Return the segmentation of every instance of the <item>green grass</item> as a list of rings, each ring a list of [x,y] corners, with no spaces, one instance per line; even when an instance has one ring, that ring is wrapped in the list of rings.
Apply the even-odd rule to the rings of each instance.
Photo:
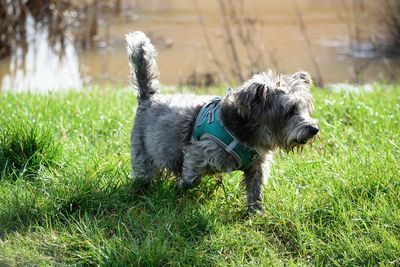
[[[315,89],[315,115],[319,120],[323,142],[318,141],[300,154],[277,153],[271,177],[264,191],[265,214],[249,217],[245,214],[245,195],[240,184],[241,172],[226,174],[221,185],[212,177],[205,177],[200,186],[180,197],[175,194],[173,177],[161,177],[147,193],[141,193],[130,180],[129,147],[129,136],[135,108],[135,96],[127,89],[88,89],[83,92],[74,92],[44,96],[27,94],[0,94],[0,265],[102,265],[125,266],[129,265],[154,266],[166,265],[177,266],[277,266],[287,265],[310,266],[359,266],[400,266],[400,86],[387,89],[377,86],[374,92],[357,94],[333,93]]]
[[[41,131],[34,125],[32,125],[28,122],[23,123],[3,122],[2,130],[0,133],[0,161],[1,179],[17,179],[20,177],[24,177],[25,179],[36,178],[38,173],[40,172],[40,168],[44,168],[52,166],[56,161],[60,154],[60,147],[59,143],[55,141],[49,131]]]

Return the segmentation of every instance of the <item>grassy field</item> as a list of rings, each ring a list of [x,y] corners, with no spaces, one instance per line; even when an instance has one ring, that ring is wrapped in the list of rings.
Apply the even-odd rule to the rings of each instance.
[[[74,92],[44,96],[25,94],[0,94],[0,265],[102,265],[125,266],[130,265],[153,266],[167,265],[176,266],[277,266],[281,265],[356,266],[400,266],[400,87],[384,88],[380,85],[373,92],[356,94],[332,93],[314,88],[316,115],[320,122],[322,142],[318,141],[300,154],[277,153],[271,177],[264,191],[265,214],[248,217],[245,213],[245,195],[240,184],[241,172],[224,175],[223,183],[218,183],[214,177],[206,177],[200,186],[181,197],[176,197],[173,177],[160,177],[155,186],[146,193],[140,193],[130,179],[129,138],[135,107],[135,96],[128,89],[88,89],[83,92]]]

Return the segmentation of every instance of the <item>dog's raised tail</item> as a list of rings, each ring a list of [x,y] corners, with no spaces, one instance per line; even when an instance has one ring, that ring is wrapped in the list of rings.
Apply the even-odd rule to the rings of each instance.
[[[151,43],[148,37],[142,32],[136,31],[125,35],[125,37],[127,44],[128,59],[132,75],[132,83],[138,88],[138,99],[140,103],[150,99],[152,95],[158,92],[160,87],[158,67],[156,62],[157,52],[155,48]]]

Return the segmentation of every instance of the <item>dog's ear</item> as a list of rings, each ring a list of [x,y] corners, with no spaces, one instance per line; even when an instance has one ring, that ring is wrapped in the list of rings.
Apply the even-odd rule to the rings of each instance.
[[[297,80],[301,80],[303,82],[310,88],[312,84],[312,80],[310,75],[309,73],[304,71],[300,71],[293,74],[292,77]]]
[[[248,87],[237,92],[236,97],[237,108],[240,114],[244,117],[250,116],[252,112],[253,112],[255,108],[263,108],[267,101],[267,93],[268,89],[265,84],[261,83],[254,82],[248,86]]]
[[[265,106],[267,94],[267,89],[265,84],[254,83],[252,86],[254,86],[254,89],[251,90],[254,90],[254,97],[253,101],[257,102],[255,103],[260,103]]]

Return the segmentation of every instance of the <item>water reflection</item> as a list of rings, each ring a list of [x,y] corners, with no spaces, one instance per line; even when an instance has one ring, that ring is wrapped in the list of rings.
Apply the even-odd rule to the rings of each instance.
[[[182,84],[207,85],[222,81],[232,85],[232,77],[224,77],[233,65],[221,12],[217,0],[162,0],[106,0],[62,1],[73,7],[66,13],[65,25],[69,25],[74,41],[66,39],[62,45],[47,42],[55,31],[50,31],[50,37],[46,27],[38,27],[28,14],[25,23],[28,38],[26,48],[18,47],[9,58],[0,60],[0,74],[1,90],[45,92],[73,88],[79,88],[88,83],[106,83],[129,84],[129,74],[123,37],[125,33],[135,30],[142,30],[148,34],[159,51],[159,66],[162,82],[166,84]],[[333,1],[327,0],[297,0],[309,38],[309,44],[306,42],[293,6],[293,0],[273,0],[269,1],[253,0],[241,1],[237,0],[232,2],[245,4],[239,11],[238,20],[230,7],[231,3],[226,5],[235,41],[239,38],[242,30],[242,41],[253,40],[248,46],[237,46],[237,53],[244,71],[244,78],[249,77],[255,66],[259,69],[271,68],[283,72],[291,72],[303,69],[315,74],[315,62],[319,67],[324,83],[353,82],[365,83],[377,80],[397,80],[400,75],[400,58],[385,52],[375,44],[382,38],[382,23],[372,15],[376,10],[376,1],[352,0]],[[211,45],[218,57],[219,67],[210,50]],[[114,7],[118,7],[118,12],[111,10],[110,3],[114,3]],[[239,23],[252,26],[241,28],[237,27]],[[64,53],[61,57],[57,51],[65,49]],[[210,43],[206,42],[205,31],[208,35]],[[310,46],[314,53],[310,56]],[[194,5],[197,1],[198,9]]]
[[[1,83],[1,87],[2,91],[11,91],[16,92],[31,91],[45,93],[50,91],[72,89],[80,89],[83,85],[79,69],[79,60],[75,49],[73,45],[70,41],[66,41],[63,56],[55,52],[61,49],[61,44],[56,44],[52,48],[48,41],[48,31],[44,29],[35,28],[33,18],[27,15],[26,28],[28,38],[27,43],[26,54],[23,47],[18,47],[8,60],[2,62],[2,69],[9,69],[2,78]]]

